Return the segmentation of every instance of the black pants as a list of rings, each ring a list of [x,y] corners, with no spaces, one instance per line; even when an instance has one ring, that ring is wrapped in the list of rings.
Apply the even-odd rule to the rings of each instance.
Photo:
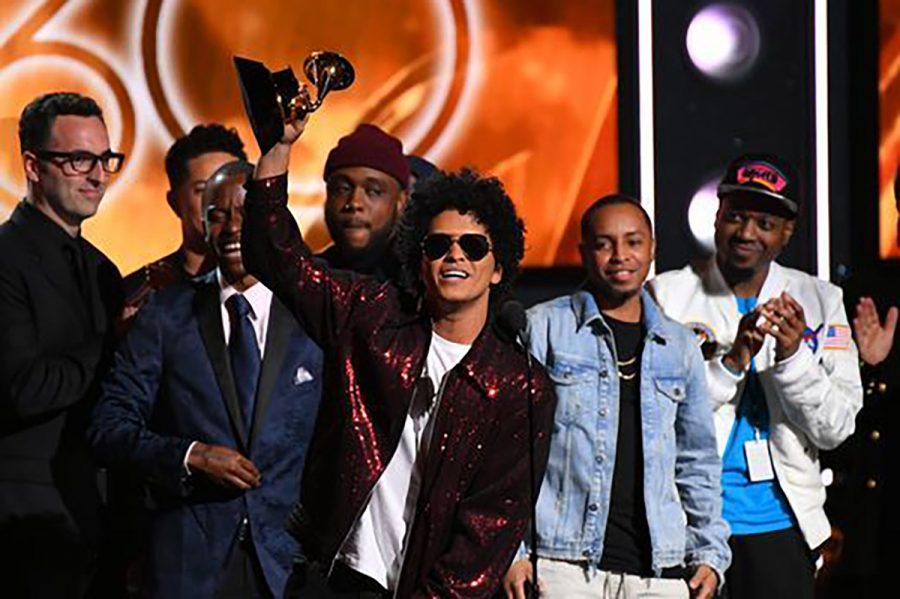
[[[757,534],[732,536],[729,541],[732,554],[732,564],[725,574],[727,599],[814,599],[815,554],[810,550],[798,529],[792,528],[786,530]]]
[[[243,541],[237,540],[233,546],[225,567],[223,576],[218,585],[214,599],[270,599],[272,595],[265,580],[259,561],[252,544],[249,539]]]
[[[348,567],[343,562],[337,561],[331,575],[327,580],[321,568],[316,565],[306,563],[296,566],[288,582],[285,594],[285,599],[388,599],[393,595],[371,578]]]

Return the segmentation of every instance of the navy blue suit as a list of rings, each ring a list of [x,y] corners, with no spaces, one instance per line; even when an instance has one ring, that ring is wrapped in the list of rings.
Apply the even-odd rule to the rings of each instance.
[[[139,313],[132,328],[116,353],[114,368],[105,382],[88,435],[97,457],[111,466],[131,468],[146,479],[154,500],[146,587],[151,597],[212,597],[245,513],[249,520],[252,542],[271,593],[280,598],[294,557],[301,549],[286,529],[288,514],[299,493],[302,470],[321,394],[322,354],[277,299],[273,297],[251,431],[245,430],[225,345],[218,286],[212,276],[202,282],[180,284],[155,294]],[[182,462],[192,440],[235,448],[257,465],[263,479],[259,488],[244,492],[218,487],[201,474],[187,475]]]

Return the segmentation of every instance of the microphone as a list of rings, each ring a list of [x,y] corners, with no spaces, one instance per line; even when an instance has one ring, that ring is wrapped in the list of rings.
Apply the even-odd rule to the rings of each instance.
[[[527,327],[527,319],[524,307],[522,303],[516,300],[507,300],[501,307],[497,317],[497,327],[502,337],[506,340],[512,342],[517,341],[525,347],[524,333]]]
[[[526,389],[528,401],[528,443],[531,521],[530,532],[530,560],[532,568],[532,582],[530,588],[526,584],[526,596],[533,598],[538,597],[538,570],[536,544],[537,540],[536,503],[540,481],[535,481],[535,459],[534,455],[535,433],[532,390],[532,360],[525,337],[527,326],[527,317],[523,304],[516,300],[508,300],[501,307],[497,317],[497,325],[501,336],[512,342],[518,342],[526,353]]]

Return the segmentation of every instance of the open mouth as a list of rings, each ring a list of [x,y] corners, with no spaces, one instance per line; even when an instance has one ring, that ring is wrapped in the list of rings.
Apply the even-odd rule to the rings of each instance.
[[[440,276],[442,280],[464,280],[469,279],[471,275],[464,271],[457,269],[449,269],[440,271]]]
[[[606,272],[610,280],[620,282],[628,281],[634,277],[637,271],[628,269],[622,269],[618,270],[611,270]]]
[[[221,243],[220,245],[223,255],[229,255],[240,254],[241,248],[241,244],[240,240],[235,240]]]

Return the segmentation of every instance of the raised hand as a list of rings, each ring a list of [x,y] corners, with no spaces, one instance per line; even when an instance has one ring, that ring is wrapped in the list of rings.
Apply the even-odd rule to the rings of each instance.
[[[874,366],[885,360],[891,350],[898,320],[898,307],[890,307],[883,325],[880,319],[876,305],[870,297],[862,297],[857,306],[853,326],[857,341],[861,359],[869,365]]]
[[[776,341],[775,356],[778,361],[791,357],[799,348],[802,341],[804,332],[807,327],[802,306],[791,296],[784,291],[780,296],[773,298],[765,303],[759,310],[765,320],[758,327],[763,333],[773,336]]]

